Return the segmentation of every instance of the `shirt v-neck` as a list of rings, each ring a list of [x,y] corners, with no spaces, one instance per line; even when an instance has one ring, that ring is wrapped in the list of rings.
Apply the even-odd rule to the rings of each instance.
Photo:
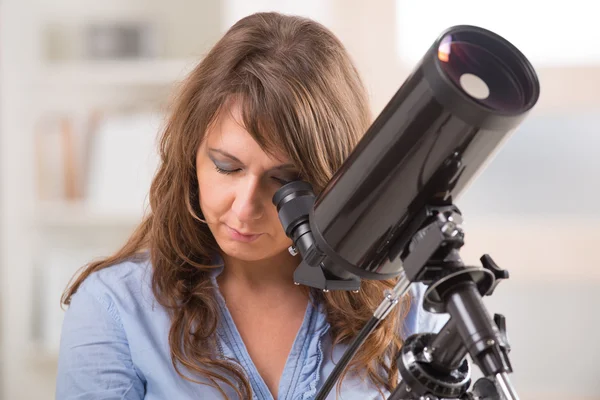
[[[226,357],[232,356],[241,364],[251,385],[253,392],[253,398],[259,400],[274,400],[273,396],[250,356],[246,346],[228,308],[225,300],[219,288],[216,278],[221,273],[222,267],[213,273],[213,281],[222,318],[217,331],[220,340],[224,342],[226,348],[230,349],[233,354],[222,354]],[[302,323],[298,331],[286,360],[278,386],[278,400],[291,400],[297,397],[296,391],[302,370],[302,362],[309,346],[309,337],[316,329],[318,313],[314,305],[314,299],[311,293],[304,315]]]

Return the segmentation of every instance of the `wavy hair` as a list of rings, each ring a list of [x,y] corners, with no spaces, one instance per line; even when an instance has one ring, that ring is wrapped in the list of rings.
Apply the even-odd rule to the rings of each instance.
[[[345,48],[332,32],[313,20],[271,12],[254,14],[241,19],[228,30],[180,85],[173,100],[159,143],[160,164],[149,191],[150,210],[122,248],[113,255],[86,265],[73,279],[63,294],[62,303],[69,306],[72,296],[87,277],[94,272],[147,252],[152,265],[152,290],[158,302],[168,310],[171,320],[169,339],[172,363],[182,378],[197,382],[200,375],[206,378],[226,397],[218,382],[230,385],[242,399],[251,398],[251,387],[240,365],[218,357],[215,331],[219,321],[218,306],[210,276],[212,255],[220,250],[207,225],[202,222],[195,160],[198,148],[207,130],[233,96],[241,100],[243,124],[263,150],[272,153],[283,150],[300,170],[303,178],[311,183],[318,194],[352,151],[371,123],[368,95],[356,69]],[[392,316],[388,316],[365,341],[346,370],[368,379],[378,388],[394,389],[399,377],[394,357],[402,345],[401,328],[410,300],[407,296]],[[397,280],[377,281],[362,281],[360,293],[337,292],[317,293],[317,299],[323,303],[334,344],[350,342],[370,318],[382,299],[384,291],[393,287]]]

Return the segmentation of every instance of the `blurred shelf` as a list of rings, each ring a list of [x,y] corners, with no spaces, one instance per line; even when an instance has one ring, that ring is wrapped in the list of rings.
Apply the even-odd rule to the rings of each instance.
[[[36,208],[34,223],[37,228],[42,228],[53,229],[58,228],[62,229],[71,228],[75,229],[80,228],[105,228],[126,229],[130,230],[136,227],[142,220],[142,214],[122,212],[110,212],[95,210],[84,203],[74,202],[44,202],[39,204]]]
[[[161,86],[173,84],[183,79],[194,67],[199,61],[192,59],[172,59],[170,60],[143,60],[89,61],[50,63],[40,68],[37,81],[39,87],[61,89],[95,86],[131,86],[140,85]]]

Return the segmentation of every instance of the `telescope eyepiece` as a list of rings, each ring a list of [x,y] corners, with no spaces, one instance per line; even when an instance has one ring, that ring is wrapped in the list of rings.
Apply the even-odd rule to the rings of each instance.
[[[293,200],[294,198],[299,197],[305,195],[314,195],[312,185],[306,181],[296,180],[298,181],[293,181],[281,187],[274,195],[272,199],[273,204],[276,206],[278,211],[288,202]]]

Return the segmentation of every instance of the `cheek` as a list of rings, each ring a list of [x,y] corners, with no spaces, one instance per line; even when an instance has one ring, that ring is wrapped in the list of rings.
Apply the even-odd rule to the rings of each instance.
[[[232,196],[228,192],[226,185],[222,185],[219,181],[219,177],[207,171],[198,175],[198,182],[200,202],[200,206],[205,216],[218,217],[225,212],[229,203],[228,198]]]
[[[276,207],[272,204],[268,215],[268,219],[273,230],[274,235],[276,238],[278,243],[287,245],[286,247],[292,243],[292,240],[286,236],[285,232],[279,218]]]

